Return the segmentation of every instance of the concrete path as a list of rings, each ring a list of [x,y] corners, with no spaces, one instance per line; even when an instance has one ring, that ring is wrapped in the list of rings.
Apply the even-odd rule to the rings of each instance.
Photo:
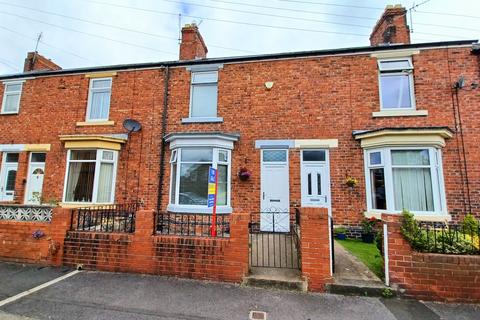
[[[350,253],[336,240],[334,244],[335,264],[335,270],[334,277],[336,283],[343,283],[360,282],[364,284],[371,283],[376,286],[383,285],[382,280],[377,277],[373,272],[358,259]]]
[[[240,287],[236,285],[153,276],[96,272],[81,272],[71,277],[0,308],[0,320],[7,313],[12,320],[22,319],[15,316],[23,316],[35,319],[120,319],[170,319],[177,320],[182,319],[205,320],[210,319],[247,320],[251,310],[268,312],[268,320],[279,319],[299,320],[346,319],[390,320],[417,319],[444,319],[478,319],[480,307],[471,305],[454,305],[436,304],[432,306],[417,301],[393,300],[385,301],[377,298],[355,297],[347,297],[338,295],[297,293]],[[22,287],[34,278],[29,276],[23,281],[18,277],[9,287],[14,288],[17,280]]]

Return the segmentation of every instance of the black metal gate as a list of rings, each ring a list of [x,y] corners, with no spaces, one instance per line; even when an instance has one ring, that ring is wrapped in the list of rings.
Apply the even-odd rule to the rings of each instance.
[[[334,224],[333,219],[330,215],[329,219],[330,227],[331,246],[330,251],[331,249],[332,269],[332,273],[335,273],[335,259],[334,240]]]
[[[299,213],[297,209],[296,215],[292,215],[287,212],[266,212],[252,213],[249,226],[249,235],[250,267],[282,268],[295,269],[300,269],[301,265],[301,258],[299,232]],[[285,215],[289,220],[287,229],[284,221],[280,224],[279,222],[285,219]],[[267,218],[267,222],[261,223],[262,216]]]

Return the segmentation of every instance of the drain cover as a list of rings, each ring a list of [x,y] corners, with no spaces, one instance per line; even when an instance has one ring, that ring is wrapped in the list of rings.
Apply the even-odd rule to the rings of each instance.
[[[262,311],[250,311],[249,319],[252,320],[266,320],[267,318],[267,313]]]

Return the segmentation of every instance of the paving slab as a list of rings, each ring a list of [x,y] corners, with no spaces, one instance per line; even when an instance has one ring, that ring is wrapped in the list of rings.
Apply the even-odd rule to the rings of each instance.
[[[71,270],[67,268],[61,268],[47,267],[29,264],[10,263],[0,262],[0,301],[49,281],[61,276]]]
[[[461,320],[480,319],[480,304],[456,304],[452,303],[448,304],[435,302],[425,302],[423,303],[441,317],[439,318],[448,320],[450,319]]]

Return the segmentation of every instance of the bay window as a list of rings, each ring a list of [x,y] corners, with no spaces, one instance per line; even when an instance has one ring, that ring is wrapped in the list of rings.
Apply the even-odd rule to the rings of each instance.
[[[217,168],[218,180],[217,203],[218,212],[227,212],[230,205],[230,180],[231,150],[212,147],[199,147],[198,146],[177,148],[172,150],[170,160],[171,168],[170,191],[170,202],[169,209],[177,211],[211,213],[212,209],[207,207],[208,182],[209,167]]]
[[[367,194],[367,201],[368,209],[372,211],[379,211],[399,212],[406,210],[416,213],[446,213],[442,168],[441,163],[441,153],[439,149],[431,147],[409,147],[395,148],[370,149],[365,151]]]
[[[116,174],[117,158],[118,156],[117,151],[109,150],[69,150],[67,157],[67,167],[64,198],[64,202],[71,203],[113,203],[114,199],[114,190]]]

